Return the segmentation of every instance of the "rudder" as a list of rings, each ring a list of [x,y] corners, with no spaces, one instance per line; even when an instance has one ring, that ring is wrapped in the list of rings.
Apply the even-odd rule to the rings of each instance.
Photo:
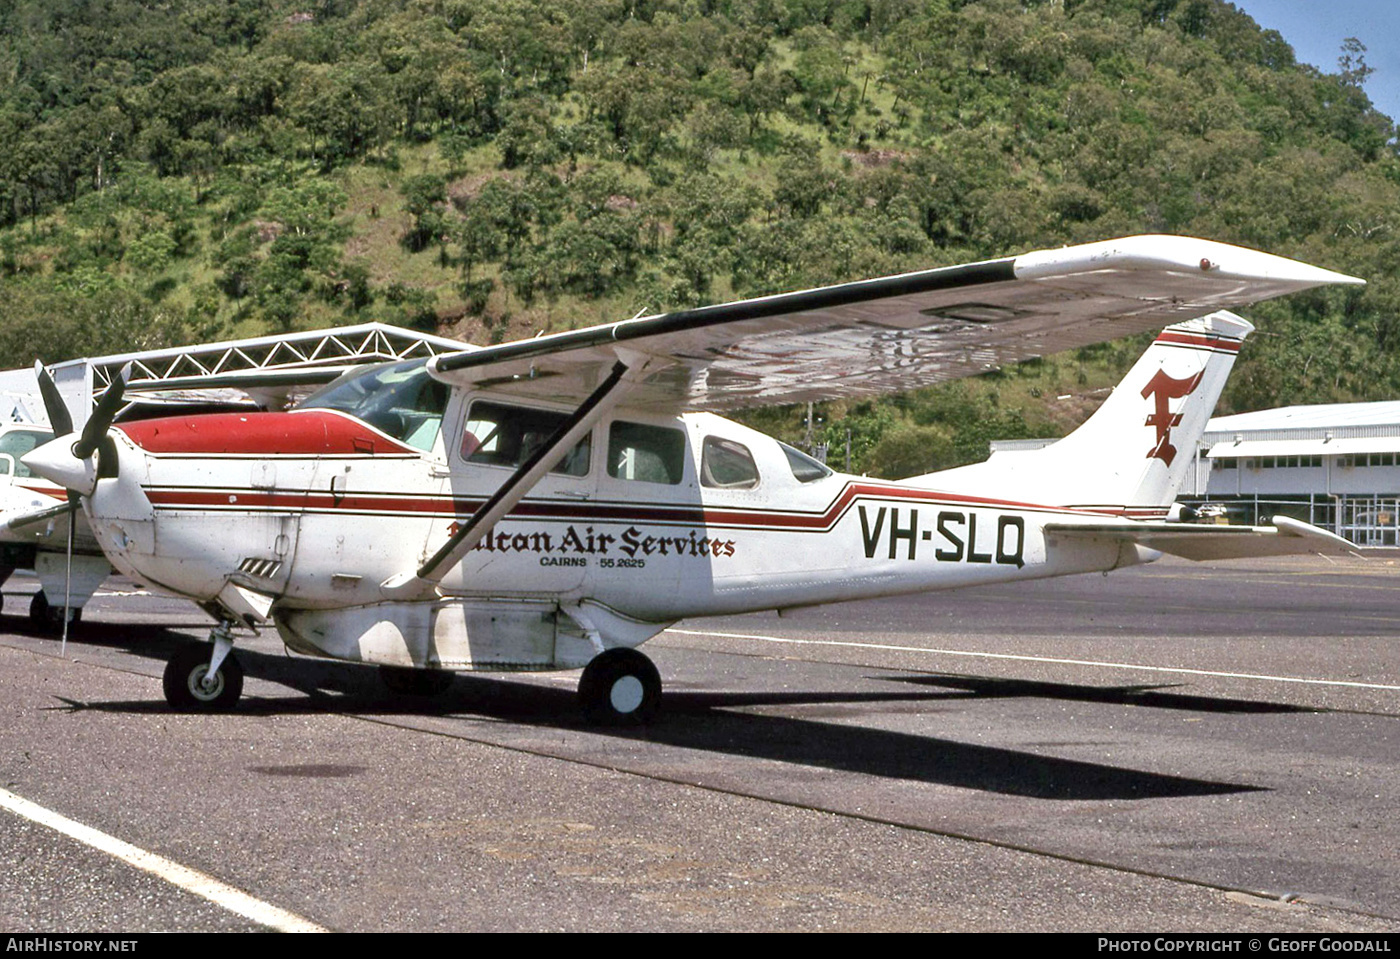
[[[1084,424],[1062,440],[1040,450],[999,452],[983,463],[922,476],[906,481],[918,486],[1058,506],[1080,507],[1144,517],[1165,515],[1193,461],[1193,453],[1220,396],[1244,338],[1254,329],[1248,321],[1226,310],[1165,328],[1098,410]]]

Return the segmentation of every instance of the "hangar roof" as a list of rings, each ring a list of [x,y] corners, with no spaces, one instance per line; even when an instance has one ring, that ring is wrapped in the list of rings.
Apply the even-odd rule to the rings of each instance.
[[[132,365],[127,397],[143,403],[228,402],[257,402],[271,407],[357,366],[467,350],[475,347],[443,337],[375,322],[350,326],[73,360],[53,365],[50,369],[76,424],[84,422],[92,405],[128,362]],[[46,422],[32,368],[0,372],[0,419],[12,422]]]
[[[1393,428],[1400,432],[1400,400],[1356,403],[1302,405],[1285,407],[1211,418],[1207,428],[1208,433],[1227,432],[1249,432],[1261,430],[1333,429],[1358,427],[1371,428]]]

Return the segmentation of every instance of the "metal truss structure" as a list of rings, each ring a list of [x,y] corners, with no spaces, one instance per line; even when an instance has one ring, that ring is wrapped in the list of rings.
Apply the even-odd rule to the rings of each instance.
[[[68,395],[79,394],[81,406],[91,407],[129,362],[132,368],[127,390],[134,394],[175,394],[188,390],[238,390],[251,395],[285,393],[294,388],[326,382],[354,367],[472,349],[469,345],[446,338],[378,323],[371,323],[320,330],[74,360],[54,366],[53,373]]]

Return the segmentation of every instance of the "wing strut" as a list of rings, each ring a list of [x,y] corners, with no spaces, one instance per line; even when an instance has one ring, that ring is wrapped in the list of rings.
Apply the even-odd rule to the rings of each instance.
[[[63,514],[76,512],[79,507],[78,501],[68,501],[32,512],[19,515],[5,521],[5,526],[11,530],[47,521]]]
[[[545,443],[523,462],[492,496],[414,573],[395,575],[381,584],[381,591],[392,599],[418,598],[431,591],[449,570],[469,552],[497,522],[510,512],[557,463],[564,453],[581,440],[603,415],[616,405],[636,381],[636,376],[646,365],[645,361],[630,366],[620,360],[614,364],[610,373],[569,418],[565,420]]]

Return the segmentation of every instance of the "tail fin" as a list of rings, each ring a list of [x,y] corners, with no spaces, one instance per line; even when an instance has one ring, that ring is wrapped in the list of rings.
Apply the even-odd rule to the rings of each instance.
[[[1138,515],[1162,515],[1171,504],[1193,460],[1193,453],[1224,386],[1242,342],[1254,326],[1226,310],[1165,328],[1096,413],[1069,436],[1040,450],[999,452],[983,463],[925,475],[906,481],[918,486],[1049,505],[1093,508]]]

